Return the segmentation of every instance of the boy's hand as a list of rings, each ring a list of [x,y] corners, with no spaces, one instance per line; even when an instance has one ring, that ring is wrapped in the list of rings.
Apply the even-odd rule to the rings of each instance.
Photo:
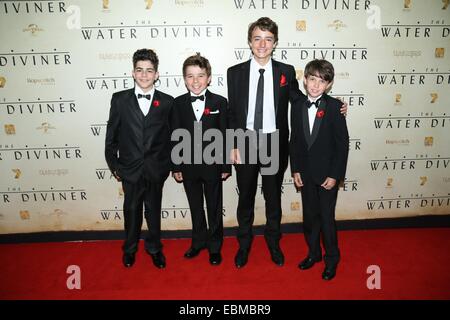
[[[240,153],[238,149],[232,149],[230,153],[230,159],[232,164],[241,164],[241,160]]]
[[[231,175],[231,173],[222,173],[221,176],[222,180],[224,181],[228,179]]]
[[[114,171],[113,174],[117,181],[120,182],[121,182],[121,179],[118,175],[116,171]]]
[[[348,108],[348,103],[343,101],[339,98],[340,101],[344,103],[343,104],[340,110],[341,114],[343,114],[346,118],[347,114]]]
[[[172,175],[175,180],[179,183],[183,182],[183,177],[182,172],[174,172]]]
[[[323,184],[321,186],[327,190],[329,190],[333,188],[336,184],[336,179],[328,177],[327,177]]]
[[[299,188],[303,186],[303,184],[300,173],[296,172],[292,174],[292,176],[294,179],[294,183],[296,188]]]

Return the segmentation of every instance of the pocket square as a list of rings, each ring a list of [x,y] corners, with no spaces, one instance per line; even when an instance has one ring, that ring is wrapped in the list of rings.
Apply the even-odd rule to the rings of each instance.
[[[221,112],[218,110],[214,110],[216,111],[210,111],[210,114],[218,114]]]

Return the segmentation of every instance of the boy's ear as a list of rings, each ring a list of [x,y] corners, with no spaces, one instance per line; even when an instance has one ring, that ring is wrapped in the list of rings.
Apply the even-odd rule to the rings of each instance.
[[[306,88],[306,83],[307,77],[305,76],[303,76],[303,83]]]

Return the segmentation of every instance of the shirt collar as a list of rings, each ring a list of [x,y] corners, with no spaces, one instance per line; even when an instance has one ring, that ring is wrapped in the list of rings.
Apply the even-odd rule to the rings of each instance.
[[[318,96],[320,97],[314,98],[310,97],[308,93],[308,100],[311,102],[315,102],[320,99],[323,95]]]
[[[272,69],[272,59],[270,59],[268,63],[266,65],[262,66],[252,57],[250,61],[250,68],[256,70],[263,69],[266,71],[264,72],[271,71]]]
[[[190,92],[190,96],[195,96],[193,97],[197,96],[201,96],[206,94],[207,89],[205,89],[198,95],[193,94],[195,93]]]
[[[136,96],[139,94],[150,94],[152,99],[153,99],[154,94],[155,90],[155,86],[153,86],[151,90],[149,92],[145,93],[143,92],[142,88],[141,88],[136,84],[135,83],[135,88],[134,92]]]

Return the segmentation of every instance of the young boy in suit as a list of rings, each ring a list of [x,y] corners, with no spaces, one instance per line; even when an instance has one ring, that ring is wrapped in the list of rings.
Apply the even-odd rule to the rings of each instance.
[[[159,78],[158,67],[159,60],[155,52],[149,49],[136,50],[133,56],[133,69],[132,73],[135,83],[135,88],[114,93],[112,98],[105,143],[105,157],[111,171],[118,181],[121,181],[124,192],[124,203],[123,208],[125,232],[126,236],[123,246],[123,256],[122,261],[125,267],[131,267],[134,263],[142,226],[143,204],[145,204],[145,217],[149,231],[145,241],[146,252],[151,256],[154,265],[159,268],[165,268],[166,260],[162,250],[162,246],[160,234],[162,189],[171,167],[170,156],[170,136],[169,117],[173,103],[173,97],[155,89],[154,82]]]
[[[218,265],[223,261],[220,253],[223,241],[223,229],[222,206],[223,202],[222,187],[222,180],[226,180],[231,174],[231,165],[227,165],[224,156],[227,121],[227,101],[224,97],[210,92],[207,88],[211,80],[211,66],[207,59],[198,54],[188,57],[183,63],[183,75],[185,84],[189,92],[175,98],[171,122],[173,130],[183,129],[188,131],[191,139],[191,156],[187,163],[174,164],[173,170],[173,176],[177,182],[183,182],[190,208],[192,223],[192,241],[191,246],[183,256],[188,259],[196,257],[202,249],[208,248],[209,254],[209,262],[213,265]],[[193,139],[195,127],[201,125],[201,134],[202,138],[206,130],[213,129],[220,130],[223,139],[223,148],[219,151],[221,160],[219,163],[207,164],[203,158],[200,163],[195,163],[195,148]],[[207,199],[206,203],[208,223],[206,222],[203,198]],[[209,142],[203,142],[201,149],[202,155]]]
[[[303,218],[304,234],[309,251],[307,257],[299,264],[299,268],[303,270],[311,268],[314,264],[322,259],[322,251],[320,243],[320,236],[322,232],[325,252],[325,268],[322,274],[323,280],[330,280],[334,278],[340,257],[335,220],[335,208],[339,184],[345,177],[349,146],[349,137],[344,115],[340,113],[342,102],[325,94],[331,87],[334,77],[334,67],[329,61],[316,59],[308,63],[305,68],[304,79],[304,86],[308,96],[298,99],[292,107],[291,112],[291,126],[292,130],[290,144],[291,170],[295,185],[301,192],[303,208]]]

